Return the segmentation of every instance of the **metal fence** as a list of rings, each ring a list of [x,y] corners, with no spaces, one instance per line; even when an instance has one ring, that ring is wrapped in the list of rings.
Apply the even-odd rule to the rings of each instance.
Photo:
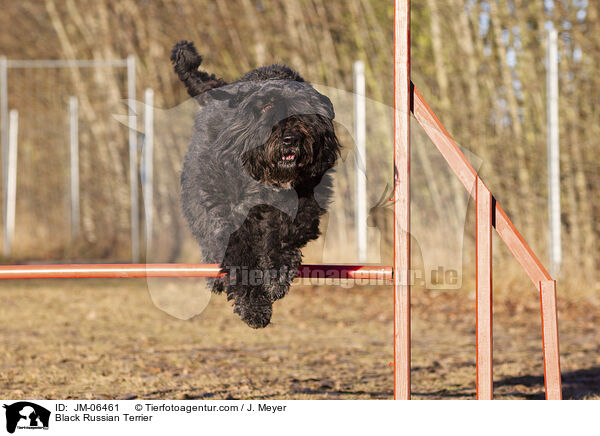
[[[13,244],[16,207],[16,149],[14,158],[11,158],[11,137],[16,147],[17,132],[11,132],[11,128],[17,129],[17,113],[12,111],[13,126],[10,125],[9,108],[9,71],[16,70],[45,69],[82,69],[113,68],[126,70],[126,95],[128,100],[136,101],[135,57],[131,55],[125,59],[107,60],[10,60],[5,57],[0,57],[0,105],[3,188],[3,216],[4,256],[10,256]],[[129,166],[131,246],[131,260],[136,263],[140,258],[140,223],[138,185],[138,150],[137,115],[133,105],[129,105],[128,114],[128,125],[134,127],[129,129],[128,138]],[[71,236],[76,237],[79,233],[80,214],[79,197],[79,159],[78,98],[70,95],[68,110],[69,118],[70,214]],[[146,188],[146,196],[151,195],[151,190]],[[151,165],[151,159],[146,161]],[[152,180],[151,174],[148,180]],[[152,143],[150,138],[147,142]]]

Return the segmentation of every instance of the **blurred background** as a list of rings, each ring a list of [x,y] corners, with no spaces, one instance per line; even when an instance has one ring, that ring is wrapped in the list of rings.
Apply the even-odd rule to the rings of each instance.
[[[181,39],[193,40],[204,59],[202,68],[231,81],[256,66],[278,62],[287,63],[335,103],[336,129],[345,149],[335,172],[335,200],[322,224],[323,236],[303,250],[306,263],[392,263],[392,208],[393,0],[50,0],[22,1],[0,0],[0,124],[2,128],[2,191],[15,200],[14,213],[4,213],[0,263],[131,262],[199,262],[202,257],[181,215],[178,178],[197,108],[173,72],[169,59],[171,47]],[[210,297],[194,279],[114,280],[2,280],[0,296],[0,393],[9,398],[254,398],[392,398],[392,286],[297,286],[275,306],[272,325],[262,331],[246,328],[223,296]],[[538,256],[549,268],[547,66],[557,65],[561,267],[557,282],[564,398],[600,398],[599,292],[600,176],[600,75],[600,3],[587,0],[425,0],[412,2],[412,80]],[[413,119],[411,172],[413,265],[426,279],[412,289],[413,398],[473,398],[475,390],[474,208],[470,198],[418,124]],[[496,398],[543,398],[543,372],[538,292],[498,238],[494,236],[494,383]],[[557,62],[548,63],[548,31],[557,31]],[[357,229],[366,227],[366,243],[362,250]],[[359,157],[363,136],[366,159]],[[364,69],[364,94],[359,84]]]
[[[18,2],[4,1],[0,18],[0,55],[7,57],[7,109],[19,111],[15,229],[10,256],[2,258],[3,263],[51,261],[131,261],[131,227],[129,133],[123,117],[128,115],[127,67],[117,66],[42,68],[10,65],[15,60],[68,59],[107,61],[134,58],[136,97],[141,101],[147,88],[154,91],[154,148],[152,250],[145,251],[143,195],[139,192],[140,256],[148,261],[195,262],[200,255],[181,216],[179,200],[179,172],[191,133],[194,107],[174,74],[169,59],[171,46],[180,39],[192,39],[205,59],[202,68],[231,81],[253,67],[276,62],[288,63],[334,101],[345,152],[336,174],[336,199],[323,228],[324,238],[304,251],[307,262],[356,262],[355,153],[353,129],[353,64],[363,61],[366,83],[366,161],[368,233],[367,263],[391,263],[391,202],[386,202],[392,182],[392,42],[393,2],[378,0],[325,1],[321,0],[275,1],[264,0],[190,1],[81,0]],[[584,0],[526,2],[521,0],[428,0],[412,4],[412,80],[454,137],[536,253],[548,264],[546,65],[547,30],[558,30],[559,74],[560,176],[563,273],[592,284],[597,278],[600,205],[593,201],[600,188],[599,156],[595,145],[600,134],[597,62],[600,56],[598,4]],[[447,263],[451,268],[471,265],[474,219],[468,197],[416,123],[413,127],[413,221],[415,252],[432,269]],[[71,215],[69,98],[76,97],[78,103],[79,195],[78,229],[74,233]],[[143,106],[137,105],[137,147],[140,161],[145,138]],[[498,245],[497,258],[502,260],[509,253]],[[463,258],[456,254],[464,246]]]

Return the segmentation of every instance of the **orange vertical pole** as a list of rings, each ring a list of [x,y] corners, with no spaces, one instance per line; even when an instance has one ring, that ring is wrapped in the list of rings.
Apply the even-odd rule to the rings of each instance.
[[[492,237],[492,195],[478,175],[476,183],[475,197],[476,201],[476,337],[477,399],[484,400],[491,400],[493,396],[493,375],[492,359],[493,353],[492,346],[493,342],[492,335]]]
[[[547,280],[539,282],[540,291],[542,326],[543,353],[544,359],[544,375],[545,381],[546,399],[551,400],[562,400],[562,395],[560,365],[559,348],[557,311],[556,296],[556,281],[552,280]]]
[[[394,187],[394,306],[394,399],[410,399],[411,387],[410,366],[411,361],[410,338],[410,186],[409,182],[411,89],[410,82],[410,0],[395,0],[394,19],[394,175],[395,182]]]

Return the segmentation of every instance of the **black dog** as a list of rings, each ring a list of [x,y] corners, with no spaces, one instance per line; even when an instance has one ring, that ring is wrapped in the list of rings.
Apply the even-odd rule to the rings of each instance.
[[[171,58],[175,71],[191,96],[200,103],[201,108],[196,117],[193,137],[184,161],[181,177],[183,211],[193,234],[199,244],[205,263],[219,263],[226,276],[210,282],[214,292],[226,291],[228,300],[234,300],[234,309],[249,326],[256,328],[264,327],[270,323],[273,302],[285,295],[301,264],[301,247],[319,236],[319,221],[331,194],[331,180],[328,171],[333,167],[340,152],[340,146],[333,127],[334,110],[330,100],[319,93],[296,72],[283,65],[275,65],[254,69],[230,84],[213,75],[197,70],[202,60],[191,42],[183,41],[173,47]]]

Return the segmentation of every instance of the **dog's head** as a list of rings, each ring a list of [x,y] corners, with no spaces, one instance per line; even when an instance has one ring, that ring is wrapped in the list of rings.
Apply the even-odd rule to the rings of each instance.
[[[318,182],[322,175],[334,165],[340,149],[332,121],[334,117],[333,105],[329,99],[304,82],[275,79],[266,81],[240,82],[210,91],[210,98],[221,102],[231,124],[224,129],[219,139],[240,158],[244,167],[255,179],[272,186],[290,188],[312,180]]]

